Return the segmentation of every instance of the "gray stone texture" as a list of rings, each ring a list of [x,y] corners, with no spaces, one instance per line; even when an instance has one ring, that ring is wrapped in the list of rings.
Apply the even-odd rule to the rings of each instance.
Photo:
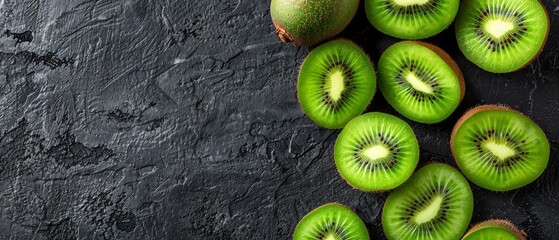
[[[95,0],[0,0],[0,239],[289,239],[298,220],[318,205],[333,201],[349,205],[363,218],[373,239],[384,239],[379,216],[387,194],[365,193],[350,188],[338,175],[332,157],[333,145],[339,131],[322,129],[309,120],[300,109],[296,95],[296,71],[310,49],[281,43],[273,32],[268,1],[216,0]],[[548,43],[539,58],[523,70],[509,74],[490,74],[469,63],[456,47],[453,27],[426,41],[439,45],[453,56],[465,74],[467,90],[463,105],[447,120],[434,126],[410,122],[421,143],[421,164],[437,161],[454,165],[448,143],[454,122],[470,107],[485,103],[506,104],[528,115],[543,128],[552,144],[552,156],[547,170],[535,183],[515,191],[497,194],[472,185],[475,196],[475,211],[472,223],[490,218],[506,218],[518,225],[534,239],[558,239],[559,233],[559,125],[559,21],[557,0],[543,0],[550,14],[551,30]],[[382,51],[397,40],[379,33],[367,22],[362,5],[357,17],[341,35],[362,45],[376,64]],[[381,111],[396,114],[378,92],[368,111]]]

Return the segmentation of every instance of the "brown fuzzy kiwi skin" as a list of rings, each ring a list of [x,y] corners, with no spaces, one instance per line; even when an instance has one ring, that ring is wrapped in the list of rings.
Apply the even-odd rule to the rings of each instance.
[[[504,105],[479,105],[469,110],[459,119],[455,125],[451,134],[450,145],[451,151],[456,164],[458,164],[456,161],[456,156],[453,144],[456,132],[467,119],[472,116],[480,112],[491,110],[499,110],[513,112],[518,114],[528,119],[531,119],[527,117],[527,116],[520,112],[512,109]]]
[[[509,221],[508,220],[496,219],[491,219],[486,221],[478,223],[468,230],[465,234],[462,239],[464,239],[472,233],[476,231],[477,230],[489,227],[499,227],[507,230],[517,237],[520,240],[527,240],[527,235],[524,231],[519,229],[513,224]]]
[[[370,57],[364,49],[353,41],[343,38],[339,38],[330,40],[331,41],[340,40],[351,44],[355,46],[363,52],[371,64],[372,68],[372,71],[375,76],[377,76],[377,74],[375,70],[374,63],[372,62]],[[297,77],[297,87],[296,85],[297,93],[297,98],[300,103],[301,100],[300,95],[298,91],[299,87],[299,82],[301,70],[305,61],[307,60],[308,56],[309,55],[307,55],[299,67],[299,73]],[[373,90],[373,98],[376,92],[376,89],[378,84],[375,84],[375,88]],[[373,99],[369,101],[369,105],[370,105]],[[324,44],[329,42],[329,41],[322,43]],[[321,45],[319,45],[315,47],[319,47]],[[310,56],[310,51],[309,54]]]
[[[282,42],[287,43],[292,43],[295,45],[301,45],[302,43],[290,36],[286,29],[282,24],[275,20],[272,20],[275,27],[275,34],[279,37]]]
[[[344,30],[350,23],[358,10],[357,6],[351,17],[342,21],[339,28],[334,27],[328,28],[308,29],[312,32],[311,37],[294,36],[294,34],[290,34],[290,30],[293,31],[293,27],[290,27],[291,24],[281,20],[277,20],[273,18],[273,12],[272,15],[272,21],[275,28],[274,32],[283,43],[292,43],[293,45],[300,46],[313,47],[325,42],[334,37]],[[338,16],[344,9],[338,6],[333,7],[331,13],[327,14],[323,11],[319,11],[319,14],[313,14],[312,9],[314,8],[306,1],[284,0],[286,4],[297,4],[301,10],[305,15],[307,22],[318,23],[328,24],[328,17],[333,16]],[[316,1],[315,3],[311,2],[310,4],[325,4],[324,2]],[[334,0],[335,3],[343,3],[343,1],[338,0]],[[294,17],[296,15],[291,14],[290,17]],[[317,36],[321,36],[318,39]]]
[[[458,78],[458,80],[460,88],[460,98],[459,103],[463,100],[465,93],[466,88],[465,87],[465,81],[462,72],[457,64],[448,53],[447,53],[442,49],[432,44],[420,41],[403,41],[417,44],[428,48],[434,52],[446,62],[453,71]]]

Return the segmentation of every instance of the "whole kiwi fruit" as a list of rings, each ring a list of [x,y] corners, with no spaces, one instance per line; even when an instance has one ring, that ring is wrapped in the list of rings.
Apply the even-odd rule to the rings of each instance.
[[[272,0],[270,7],[271,17],[276,29],[275,32],[283,42],[291,42],[296,45],[307,46],[313,46],[338,34],[348,25],[353,18],[359,6],[359,0]]]

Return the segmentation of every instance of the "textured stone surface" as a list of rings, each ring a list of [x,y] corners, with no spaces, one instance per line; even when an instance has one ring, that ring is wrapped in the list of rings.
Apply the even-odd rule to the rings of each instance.
[[[288,239],[299,219],[319,204],[336,201],[349,205],[365,220],[373,239],[384,239],[380,224],[380,212],[386,194],[365,193],[352,189],[338,176],[332,158],[332,148],[338,132],[319,128],[304,116],[298,105],[295,88],[298,67],[309,50],[281,43],[273,33],[267,1],[217,0],[213,1],[85,0],[0,0],[0,171],[0,239],[243,239]],[[463,70],[468,91],[463,104],[448,120],[434,126],[409,122],[417,133],[422,149],[421,163],[437,161],[453,164],[448,143],[452,125],[466,109],[480,103],[497,103],[509,105],[527,114],[543,128],[552,143],[552,158],[544,175],[533,184],[516,191],[495,193],[473,186],[476,204],[473,222],[491,218],[507,218],[517,224],[535,239],[556,239],[559,234],[559,156],[558,98],[559,88],[559,21],[557,1],[544,0],[551,17],[552,30],[543,53],[533,64],[516,73],[499,75],[484,72],[467,61],[456,46],[452,28],[427,41],[440,45],[454,57]],[[376,63],[382,51],[397,40],[380,34],[368,24],[361,7],[358,16],[342,35],[360,43]],[[378,93],[369,110],[395,113]]]

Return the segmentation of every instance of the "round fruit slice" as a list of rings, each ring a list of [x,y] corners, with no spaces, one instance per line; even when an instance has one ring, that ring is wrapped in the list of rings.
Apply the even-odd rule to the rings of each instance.
[[[359,0],[345,0],[341,1],[337,0],[271,0],[270,11],[273,22],[276,28],[276,33],[283,42],[291,42],[297,45],[309,46],[313,46],[340,33],[350,22],[353,18],[359,6]]]
[[[340,175],[352,186],[364,191],[384,191],[392,189],[400,185],[410,177],[416,167],[419,157],[419,146],[415,135],[411,127],[404,121],[394,116],[378,112],[367,113],[355,118],[346,125],[339,135],[336,141],[334,151],[335,162]]]
[[[502,73],[515,71],[529,64],[541,51],[545,44],[549,30],[549,19],[545,9],[538,0],[477,0],[475,1],[462,1],[455,25],[457,41],[460,49],[469,60],[481,68],[489,72]]]
[[[328,42],[319,46],[311,52],[305,60],[301,68],[298,79],[298,96],[301,107],[308,117],[322,127],[333,129],[341,128],[354,117],[362,113],[366,108],[373,97],[376,86],[376,78],[373,66],[367,55],[357,46],[349,41],[340,39]]]
[[[449,26],[454,19],[458,11],[459,4],[459,0],[365,0],[365,8],[368,19],[373,26],[380,31],[391,36],[404,39],[423,39],[438,34]]]
[[[514,225],[508,221],[504,220],[490,220],[477,224],[473,227],[464,235],[463,240],[526,240],[527,236],[525,232],[519,229]]]
[[[404,41],[395,44],[388,48],[382,55],[378,64],[379,88],[386,99],[399,113],[412,120],[423,123],[435,123],[444,120],[454,112],[463,98],[465,91],[463,76],[459,68],[449,55],[441,49],[433,45],[421,42]]]
[[[522,114],[503,106],[483,105],[469,110],[455,125],[451,138],[451,148],[456,162],[466,177],[478,186],[495,191],[506,191],[518,188],[528,184],[538,178],[543,172],[547,165],[550,152],[550,146],[545,134],[538,125]]]
[[[382,215],[382,221],[385,234],[389,240],[458,240],[468,227],[473,211],[473,195],[467,180],[455,169],[445,164],[435,163],[421,168],[405,183],[390,194],[385,204]]]
[[[317,208],[306,215],[298,224],[294,232],[293,237],[294,240],[322,240],[326,239],[331,240],[345,239],[360,240],[369,240],[368,232],[365,225],[358,215],[346,206],[336,203],[328,203]]]

